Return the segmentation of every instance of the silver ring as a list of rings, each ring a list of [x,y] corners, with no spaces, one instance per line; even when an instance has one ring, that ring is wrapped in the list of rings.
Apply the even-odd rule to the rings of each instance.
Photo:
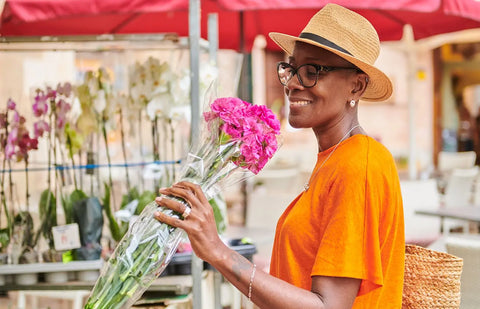
[[[191,208],[187,206],[186,207],[186,208],[182,214],[183,219],[185,219],[189,216],[191,212]]]

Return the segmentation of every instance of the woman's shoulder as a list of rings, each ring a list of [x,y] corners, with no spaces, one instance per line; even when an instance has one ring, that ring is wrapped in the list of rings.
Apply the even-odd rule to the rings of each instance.
[[[349,168],[355,167],[363,169],[366,168],[383,168],[386,166],[391,166],[395,164],[394,158],[388,149],[381,143],[375,139],[367,135],[362,135],[358,134],[350,138],[350,140],[344,145],[346,146],[343,150],[343,161]]]
[[[343,152],[349,154],[353,153],[362,154],[372,154],[382,156],[392,157],[390,151],[381,143],[372,137],[367,135],[357,134],[344,141],[344,147]]]

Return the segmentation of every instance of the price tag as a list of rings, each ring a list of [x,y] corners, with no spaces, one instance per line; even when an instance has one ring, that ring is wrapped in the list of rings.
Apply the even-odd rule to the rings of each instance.
[[[79,229],[77,222],[72,224],[57,226],[53,227],[52,230],[54,241],[55,250],[62,251],[79,248],[81,247]]]

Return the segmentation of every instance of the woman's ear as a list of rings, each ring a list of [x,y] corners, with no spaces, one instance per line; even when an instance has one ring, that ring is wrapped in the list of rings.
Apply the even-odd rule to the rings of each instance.
[[[356,78],[353,89],[352,88],[352,93],[355,97],[355,99],[359,99],[362,96],[366,89],[368,84],[368,75],[364,73],[357,73]]]

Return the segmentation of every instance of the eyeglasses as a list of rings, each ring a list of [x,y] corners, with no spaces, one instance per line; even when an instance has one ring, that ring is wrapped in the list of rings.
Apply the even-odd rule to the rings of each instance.
[[[304,64],[295,69],[293,66],[285,62],[279,62],[277,65],[277,73],[279,80],[282,85],[287,86],[288,82],[296,75],[300,84],[305,88],[310,88],[315,86],[318,80],[319,76],[325,76],[329,72],[337,70],[355,70],[359,72],[363,72],[361,70],[355,67],[342,67],[326,66],[314,64]]]

